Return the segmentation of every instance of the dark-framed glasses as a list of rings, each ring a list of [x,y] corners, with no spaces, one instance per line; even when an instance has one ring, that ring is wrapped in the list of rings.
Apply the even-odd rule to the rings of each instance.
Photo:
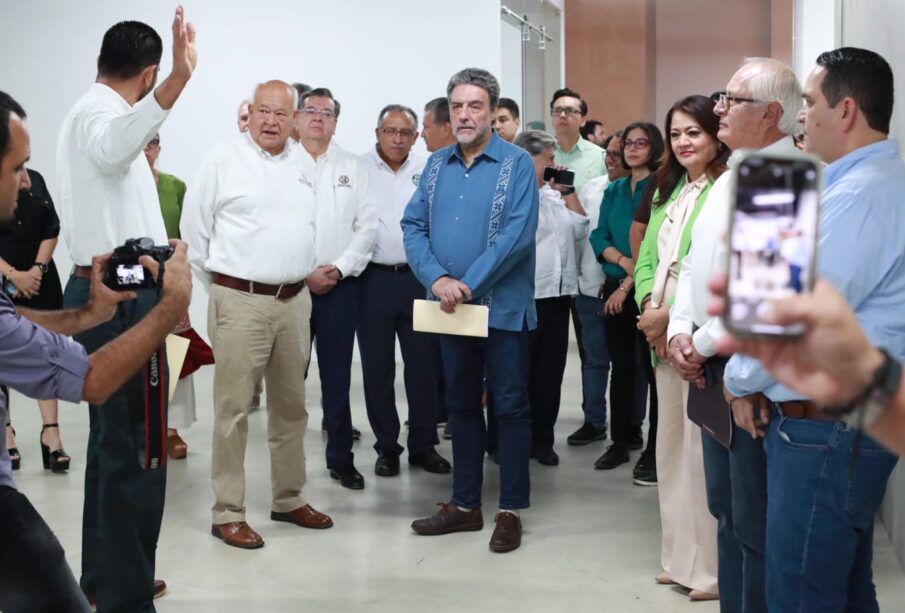
[[[573,117],[581,115],[581,110],[573,107],[551,107],[550,112],[552,116],[563,116],[567,117],[571,116]]]
[[[767,103],[767,101],[758,99],[731,95],[724,91],[713,93],[710,97],[713,102],[721,106],[728,112],[732,104],[749,103]]]
[[[389,136],[394,137],[398,135],[407,138],[413,138],[417,136],[418,132],[414,130],[405,129],[387,128],[382,127],[377,129],[380,133]]]
[[[336,113],[329,109],[318,109],[314,107],[305,107],[299,110],[304,114],[310,116],[315,115],[319,115],[323,118],[328,119],[332,119],[336,118]]]
[[[650,140],[643,138],[639,138],[633,140],[627,139],[622,142],[623,149],[629,149],[633,148],[640,149],[644,149],[650,145]]]

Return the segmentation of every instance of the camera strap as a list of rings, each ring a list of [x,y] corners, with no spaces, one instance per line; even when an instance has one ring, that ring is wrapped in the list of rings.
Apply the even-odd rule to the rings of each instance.
[[[144,408],[145,430],[145,451],[142,466],[146,469],[155,469],[165,466],[166,460],[166,424],[168,387],[164,366],[165,356],[161,345],[151,356],[145,367],[145,404]]]

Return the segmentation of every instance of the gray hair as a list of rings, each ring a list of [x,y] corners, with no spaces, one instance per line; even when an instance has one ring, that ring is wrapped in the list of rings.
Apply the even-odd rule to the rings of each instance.
[[[533,156],[539,155],[547,149],[555,146],[556,142],[552,135],[539,130],[528,130],[520,133],[515,139],[513,144],[523,149]]]
[[[485,90],[489,97],[491,110],[495,110],[498,104],[500,96],[500,88],[498,80],[489,72],[480,68],[465,68],[452,76],[449,81],[447,88],[447,98],[450,98],[455,87],[461,85],[473,85]]]
[[[780,104],[783,112],[777,126],[779,130],[788,135],[795,136],[799,134],[801,128],[797,118],[802,106],[802,92],[800,84],[792,69],[785,64],[772,58],[750,57],[743,61],[742,66],[753,64],[762,64],[765,68],[747,80],[751,97],[756,99]]]
[[[381,128],[384,120],[387,113],[392,112],[401,112],[409,115],[412,120],[416,130],[418,127],[418,118],[415,112],[410,108],[404,105],[398,104],[389,104],[381,110],[378,117],[377,128]]]

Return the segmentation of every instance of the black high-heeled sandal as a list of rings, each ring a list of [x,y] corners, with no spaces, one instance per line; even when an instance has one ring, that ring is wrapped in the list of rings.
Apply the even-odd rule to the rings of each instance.
[[[11,462],[11,466],[12,470],[20,470],[21,455],[19,451],[16,447],[8,448],[8,452]],[[12,431],[14,438],[16,435],[15,429],[11,427],[11,422],[7,422],[6,425]]]
[[[39,438],[42,454],[43,466],[45,470],[50,470],[54,473],[64,473],[68,471],[71,458],[62,447],[58,450],[50,451],[49,446],[45,445],[42,438],[44,431],[49,428],[60,428],[57,423],[43,425]]]

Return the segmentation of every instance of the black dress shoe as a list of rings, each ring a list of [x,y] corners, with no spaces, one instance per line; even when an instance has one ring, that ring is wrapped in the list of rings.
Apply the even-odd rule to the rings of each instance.
[[[633,470],[633,484],[641,486],[657,486],[657,482],[656,461],[655,454],[651,453],[643,453],[636,464]]]
[[[442,438],[445,440],[451,440],[452,436],[449,428],[449,424],[447,423],[443,428],[442,434]]]
[[[628,450],[625,445],[618,443],[613,443],[595,463],[594,468],[600,470],[610,470],[630,461]]]
[[[357,490],[363,489],[365,485],[364,479],[360,472],[355,468],[353,464],[349,464],[337,469],[330,469],[330,475],[334,480],[338,480],[342,486],[350,489]]]
[[[433,448],[428,451],[409,455],[408,464],[414,466],[418,466],[431,473],[441,474],[445,474],[450,472],[452,468],[449,462],[438,454]]]
[[[551,448],[540,450],[533,453],[532,456],[539,463],[546,466],[557,466],[559,463],[559,455]]]
[[[632,434],[628,446],[628,450],[639,450],[643,448],[644,444],[641,426],[634,426],[632,429]]]
[[[400,471],[399,455],[380,454],[379,455],[375,463],[375,474],[379,476],[389,477],[398,475]]]
[[[606,439],[606,428],[599,429],[591,424],[587,423],[567,437],[567,443],[572,446],[583,446],[598,441]]]

